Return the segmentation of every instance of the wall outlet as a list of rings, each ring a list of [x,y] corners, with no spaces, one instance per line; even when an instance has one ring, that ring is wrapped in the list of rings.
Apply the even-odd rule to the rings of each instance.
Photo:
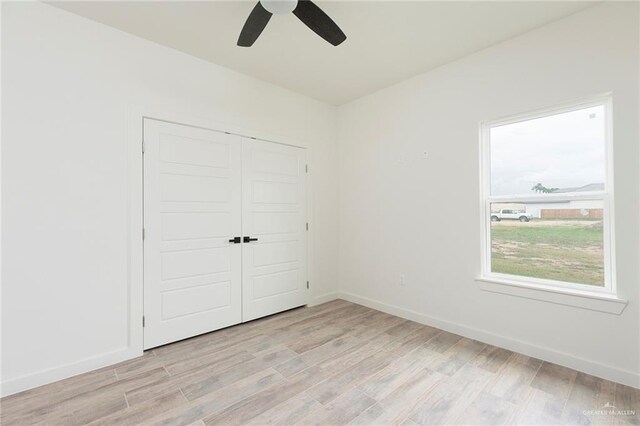
[[[405,274],[402,274],[402,272],[399,276],[399,285],[401,286],[405,286]]]

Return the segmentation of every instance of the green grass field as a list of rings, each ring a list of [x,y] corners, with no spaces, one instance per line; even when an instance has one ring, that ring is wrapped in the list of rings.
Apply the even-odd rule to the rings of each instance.
[[[528,223],[513,222],[511,221],[493,222],[491,227],[492,239],[492,271],[502,273],[601,286],[604,284],[603,233],[601,221],[543,220],[535,220]]]

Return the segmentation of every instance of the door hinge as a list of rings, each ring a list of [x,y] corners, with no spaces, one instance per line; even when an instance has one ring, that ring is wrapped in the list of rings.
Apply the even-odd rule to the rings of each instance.
[[[307,285],[307,289],[309,289],[309,281],[306,282]]]
[[[142,152],[144,155],[145,151],[145,143],[146,142],[142,141]]]
[[[143,226],[142,233],[142,239],[145,240],[146,232],[145,233],[145,229]]]
[[[305,173],[308,173],[308,164],[306,164],[305,167]]]
[[[142,316],[142,326],[145,327],[145,316]]]
[[[306,229],[308,232],[309,228],[309,224],[307,221],[306,225]]]

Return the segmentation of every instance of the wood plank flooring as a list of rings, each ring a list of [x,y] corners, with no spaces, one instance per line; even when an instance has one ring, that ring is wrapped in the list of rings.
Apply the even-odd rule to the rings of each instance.
[[[268,424],[287,425],[412,425],[587,424],[640,425],[640,390],[611,382],[347,302],[338,300],[310,308],[301,308],[151,350],[142,357],[4,398],[0,402],[2,424],[99,425],[264,425]]]

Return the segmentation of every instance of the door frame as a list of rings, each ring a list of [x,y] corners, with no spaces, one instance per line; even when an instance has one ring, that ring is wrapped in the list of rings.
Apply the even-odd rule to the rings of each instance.
[[[142,237],[144,218],[144,177],[142,147],[144,127],[144,119],[150,119],[225,133],[305,149],[309,171],[306,176],[307,220],[309,227],[307,238],[307,277],[311,283],[313,279],[313,265],[311,261],[313,242],[313,207],[312,203],[313,185],[313,152],[311,144],[307,141],[256,129],[251,129],[214,121],[210,119],[197,117],[184,113],[135,105],[131,105],[129,110],[127,152],[127,179],[128,185],[126,189],[128,205],[127,213],[128,235],[127,257],[128,299],[128,347],[129,359],[143,355],[144,336],[142,320],[144,312],[144,258]],[[307,305],[312,301],[310,289],[307,293]]]

